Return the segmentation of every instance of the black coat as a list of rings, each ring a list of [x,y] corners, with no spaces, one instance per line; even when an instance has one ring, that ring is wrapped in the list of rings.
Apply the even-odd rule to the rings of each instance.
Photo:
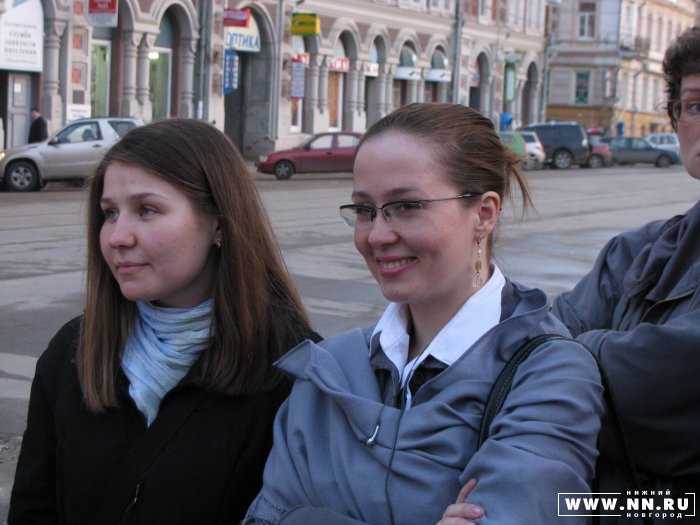
[[[28,143],[40,142],[48,138],[48,128],[46,119],[40,115],[31,123],[28,139]]]
[[[120,523],[169,524],[196,524],[239,523],[261,486],[263,468],[271,445],[273,419],[278,407],[288,393],[289,385],[285,384],[275,390],[247,397],[234,397],[204,392],[191,381],[195,368],[163,399],[156,419],[149,428],[128,394],[128,381],[121,372],[118,387],[121,408],[95,414],[85,409],[74,362],[80,318],[66,324],[55,336],[38,362],[30,396],[27,429],[24,434],[10,505],[9,524],[40,523],[109,523],[121,519]],[[114,486],[113,473],[129,450],[138,450],[134,457],[150,456],[160,450],[149,468],[136,470],[135,478],[113,490],[105,487]],[[116,509],[117,518],[108,520],[100,514],[110,507]],[[184,412],[191,415],[176,432],[172,432]],[[127,513],[122,512],[138,491],[137,501]],[[162,440],[161,435],[174,435],[170,440]]]

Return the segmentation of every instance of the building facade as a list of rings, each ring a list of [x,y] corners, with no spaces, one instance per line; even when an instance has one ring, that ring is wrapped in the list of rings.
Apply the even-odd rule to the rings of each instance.
[[[5,48],[0,49],[0,113],[6,134],[5,147],[26,143],[30,106],[38,106],[54,130],[68,121],[83,116],[135,116],[147,121],[178,116],[206,119],[230,135],[247,158],[297,144],[311,133],[335,129],[361,131],[395,108],[414,101],[452,101],[475,107],[500,125],[516,127],[537,120],[542,108],[545,0],[279,0],[243,2],[219,0],[0,0],[0,37],[14,42],[25,62],[6,60]],[[292,20],[313,14],[319,22],[303,35],[292,29]]]
[[[552,36],[548,50],[551,59],[547,119],[577,121],[589,129],[611,134],[641,136],[651,132],[671,131],[666,112],[662,62],[665,49],[682,31],[694,24],[696,4],[695,0],[563,0],[558,9],[558,17],[552,29]]]

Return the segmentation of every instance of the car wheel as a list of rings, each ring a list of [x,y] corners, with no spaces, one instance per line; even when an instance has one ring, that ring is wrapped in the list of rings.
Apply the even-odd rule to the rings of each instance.
[[[293,175],[294,171],[294,167],[291,161],[283,160],[276,163],[274,167],[274,173],[278,180],[284,180],[288,179]]]
[[[38,175],[35,167],[30,163],[23,161],[19,161],[11,164],[6,171],[5,179],[5,183],[9,190],[13,191],[24,192],[30,191],[38,186]]]
[[[570,168],[573,161],[573,157],[572,154],[565,150],[559,150],[554,154],[552,162],[553,166],[557,169],[566,169]]]
[[[668,168],[671,164],[671,159],[666,155],[660,155],[657,159],[655,165],[660,168]]]
[[[602,157],[600,155],[594,154],[589,157],[587,164],[589,168],[595,169],[599,169],[603,166],[604,162]]]

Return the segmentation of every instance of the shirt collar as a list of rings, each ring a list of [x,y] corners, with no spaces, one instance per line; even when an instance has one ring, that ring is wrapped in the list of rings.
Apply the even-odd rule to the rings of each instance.
[[[441,330],[422,353],[407,366],[409,340],[408,327],[409,314],[407,304],[390,303],[375,327],[370,340],[370,355],[374,354],[380,347],[402,375],[402,384],[409,380],[412,372],[429,354],[449,366],[456,360],[483,335],[500,321],[501,311],[501,293],[506,282],[499,268],[494,263],[492,274],[488,281],[467,300],[457,313]]]

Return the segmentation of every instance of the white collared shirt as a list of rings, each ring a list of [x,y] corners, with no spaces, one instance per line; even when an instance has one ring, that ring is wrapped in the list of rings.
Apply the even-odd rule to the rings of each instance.
[[[422,352],[407,363],[409,347],[408,321],[409,317],[408,305],[404,303],[390,303],[375,327],[370,340],[370,349],[374,349],[378,343],[400,373],[402,389],[409,381],[413,372],[429,355],[449,366],[456,360],[483,335],[500,321],[501,313],[501,294],[506,281],[498,267],[494,263],[492,274],[488,281],[469,298]],[[410,407],[411,401],[410,389],[406,389],[406,408]]]

